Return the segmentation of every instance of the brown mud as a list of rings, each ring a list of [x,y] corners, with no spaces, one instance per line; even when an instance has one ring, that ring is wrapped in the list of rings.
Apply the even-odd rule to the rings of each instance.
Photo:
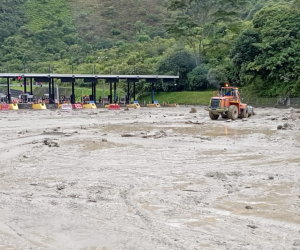
[[[57,110],[0,112],[0,250],[25,249],[83,249],[87,250],[136,249],[240,249],[291,249],[300,250],[300,113],[295,109],[282,110],[270,108],[256,109],[256,115],[244,120],[229,121],[225,119],[211,121],[203,107],[196,107],[198,113],[189,113],[191,107],[146,109],[123,111],[85,110],[66,113]],[[284,129],[276,129],[279,124]]]

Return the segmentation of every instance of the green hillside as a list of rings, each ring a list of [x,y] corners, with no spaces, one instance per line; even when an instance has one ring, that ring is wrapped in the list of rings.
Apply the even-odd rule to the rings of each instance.
[[[165,35],[165,30],[162,24],[167,12],[165,6],[166,1],[162,0],[153,0],[149,1],[145,0],[134,0],[118,1],[104,0],[100,1],[86,0],[68,0],[68,3],[72,11],[76,26],[81,36],[87,41],[97,44],[97,48],[104,48],[114,41],[133,41],[139,38],[139,34],[149,34],[152,38],[158,35]]]
[[[155,84],[156,91],[164,92],[177,91],[201,91],[213,88],[217,88],[225,82],[244,87],[255,96],[291,96],[295,97],[300,95],[300,75],[299,66],[300,62],[299,37],[300,5],[298,0],[253,0],[247,1],[223,0],[109,0],[6,0],[0,2],[0,72],[75,73],[120,74],[154,74],[179,75],[180,79],[174,84],[163,84],[159,82]],[[142,82],[137,85],[137,92],[141,95],[151,90],[150,84]],[[126,84],[122,84],[123,90],[126,91]],[[83,85],[79,80],[78,85]]]

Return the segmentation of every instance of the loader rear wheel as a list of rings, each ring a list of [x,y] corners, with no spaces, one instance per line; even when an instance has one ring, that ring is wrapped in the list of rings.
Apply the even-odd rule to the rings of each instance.
[[[211,120],[217,120],[219,118],[219,114],[215,114],[217,115],[213,114],[210,110],[209,114],[209,118],[210,116]]]
[[[254,114],[254,108],[252,108],[251,112],[248,112],[248,117],[255,115]]]
[[[229,107],[228,114],[228,118],[234,120],[236,120],[237,119],[239,114],[237,106],[233,105],[230,105]]]
[[[243,110],[243,112],[241,114],[241,118],[248,118],[248,107],[246,106]]]

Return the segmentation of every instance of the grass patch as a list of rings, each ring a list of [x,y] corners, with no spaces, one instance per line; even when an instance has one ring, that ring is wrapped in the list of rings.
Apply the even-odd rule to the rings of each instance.
[[[213,91],[209,90],[208,91],[196,92],[197,91],[170,92],[165,92],[155,93],[154,101],[158,101],[162,104],[164,102],[171,103],[175,103],[189,105],[208,105],[211,97],[213,96]],[[148,103],[152,101],[152,93],[148,93],[138,97],[139,102],[142,103],[144,102]]]

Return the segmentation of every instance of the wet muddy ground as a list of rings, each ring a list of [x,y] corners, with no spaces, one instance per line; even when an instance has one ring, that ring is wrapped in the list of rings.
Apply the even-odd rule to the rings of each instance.
[[[0,112],[0,250],[17,249],[80,249],[84,250],[139,249],[287,249],[300,250],[300,111],[296,109],[284,110],[269,108],[255,110],[256,115],[245,120],[228,121],[223,118],[212,122],[203,107],[196,107],[198,113],[189,113],[191,107],[109,111],[103,109],[62,112],[58,110]]]

